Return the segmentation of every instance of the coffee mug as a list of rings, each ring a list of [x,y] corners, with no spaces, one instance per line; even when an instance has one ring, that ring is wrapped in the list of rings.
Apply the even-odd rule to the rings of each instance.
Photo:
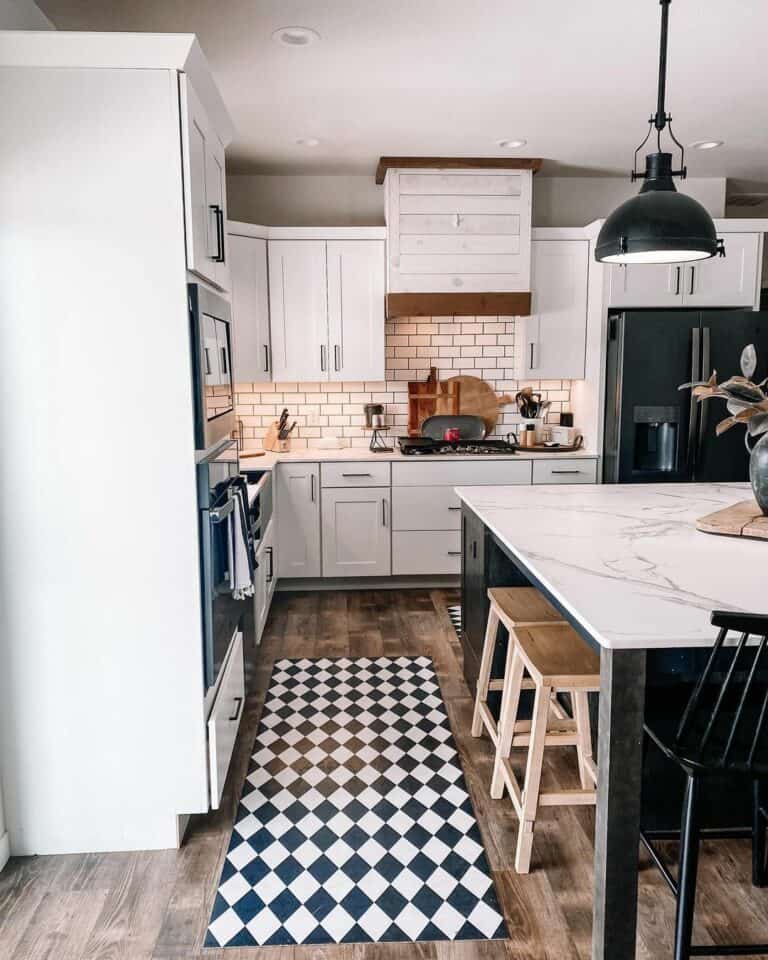
[[[443,438],[446,442],[458,442],[461,438],[460,429],[456,427],[450,427],[445,429],[444,433]]]

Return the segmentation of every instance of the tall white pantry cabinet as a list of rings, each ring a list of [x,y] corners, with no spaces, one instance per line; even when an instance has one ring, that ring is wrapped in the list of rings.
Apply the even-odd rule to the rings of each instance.
[[[13,855],[173,847],[178,841],[180,818],[209,809],[198,552],[196,484],[186,282],[203,277],[220,289],[226,288],[224,249],[210,207],[224,204],[214,167],[231,135],[230,121],[196,40],[190,35],[52,33],[0,33],[0,241],[0,373],[4,413],[0,421],[0,642],[0,750],[5,816]],[[183,92],[195,94],[194,118],[208,139],[199,148],[196,184],[184,178],[192,160]],[[197,216],[207,206],[211,219]]]

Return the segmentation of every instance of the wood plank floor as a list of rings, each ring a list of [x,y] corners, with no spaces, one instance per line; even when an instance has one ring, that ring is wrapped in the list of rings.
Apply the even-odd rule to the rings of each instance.
[[[461,652],[444,608],[456,595],[441,590],[286,593],[276,597],[263,643],[250,667],[248,702],[222,808],[217,813],[193,820],[183,849],[174,851],[27,858],[12,860],[0,877],[0,956],[5,960],[306,960],[572,960],[590,956],[593,811],[577,808],[544,810],[537,828],[531,874],[519,877],[513,868],[516,822],[509,802],[491,801],[488,794],[492,757],[488,741],[469,737],[472,703],[461,673]],[[273,662],[277,656],[394,655],[427,654],[434,660],[500,898],[511,932],[511,940],[425,944],[377,944],[346,946],[202,949],[201,945]],[[750,885],[748,842],[705,844],[699,888],[696,940],[702,943],[768,939],[768,892]],[[648,960],[670,957],[674,903],[658,873],[645,865],[641,872],[638,957]],[[556,751],[556,759],[547,761],[545,775],[552,782],[573,786],[577,766],[568,751]]]

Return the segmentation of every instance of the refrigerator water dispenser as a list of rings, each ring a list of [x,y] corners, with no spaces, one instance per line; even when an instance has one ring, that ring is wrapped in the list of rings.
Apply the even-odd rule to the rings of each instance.
[[[671,406],[635,406],[634,411],[634,454],[633,471],[641,473],[669,473],[678,470],[679,407]]]

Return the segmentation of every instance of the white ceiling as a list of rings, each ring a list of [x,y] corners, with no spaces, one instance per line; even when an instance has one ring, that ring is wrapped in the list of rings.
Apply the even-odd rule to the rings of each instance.
[[[227,157],[232,172],[373,173],[379,155],[519,155],[544,157],[546,175],[625,174],[655,106],[660,6],[655,0],[333,0],[38,0],[38,4],[60,29],[194,32],[198,35],[238,131]],[[667,108],[673,114],[677,135],[686,144],[699,139],[724,139],[726,146],[710,152],[692,151],[687,160],[691,176],[729,176],[754,189],[768,180],[768,1],[758,0],[673,0],[670,10],[670,45]],[[272,31],[284,25],[312,26],[323,40],[306,48],[287,47],[271,40]],[[501,138],[526,138],[526,148],[502,152],[495,144]],[[298,147],[296,138],[319,137],[317,148]]]

